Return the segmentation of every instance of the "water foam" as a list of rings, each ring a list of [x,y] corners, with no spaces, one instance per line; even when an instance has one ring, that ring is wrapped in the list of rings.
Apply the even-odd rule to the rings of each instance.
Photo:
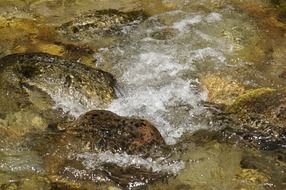
[[[199,103],[204,98],[203,93],[198,91],[197,88],[199,84],[195,79],[183,79],[183,72],[187,70],[192,70],[191,66],[185,64],[181,64],[176,60],[174,56],[166,52],[148,52],[148,51],[133,55],[132,61],[126,60],[120,64],[128,65],[120,79],[124,83],[123,92],[123,96],[113,101],[109,109],[121,115],[134,115],[143,117],[154,122],[168,144],[174,144],[177,140],[187,128],[191,129],[190,125],[191,123],[191,118],[195,111],[200,108]],[[176,113],[170,109],[178,107],[180,105],[185,105],[193,108],[186,112],[186,119],[182,125],[176,126],[174,124],[175,122],[170,119]]]
[[[207,97],[207,93],[201,86],[196,76],[197,62],[206,61],[221,64],[226,64],[225,50],[216,46],[220,40],[208,34],[203,33],[198,27],[206,23],[215,25],[223,20],[223,16],[218,13],[185,13],[182,11],[172,11],[167,13],[161,14],[150,18],[145,25],[140,26],[130,37],[129,43],[125,46],[121,45],[110,50],[112,60],[117,60],[112,72],[115,74],[120,86],[120,93],[119,98],[114,100],[107,109],[123,116],[134,116],[144,118],[151,121],[159,130],[167,144],[175,144],[182,134],[188,131],[192,131],[208,126],[195,122],[195,119],[204,112],[201,102],[205,101]],[[85,101],[84,103],[77,100],[86,100],[79,94],[72,92],[76,96],[72,97],[61,96],[62,92],[54,92],[51,94],[57,106],[77,117],[81,114],[91,109],[96,109],[92,102]],[[150,33],[165,28],[171,28],[178,30],[178,34],[168,41],[162,40],[151,40]],[[197,46],[198,41],[204,45]],[[193,41],[194,35],[196,41]],[[196,27],[192,28],[191,25]]]
[[[207,47],[208,48],[197,49],[199,50],[194,50],[190,52],[191,56],[189,59],[189,62],[193,63],[195,61],[202,61],[206,59],[211,59],[218,63],[226,63],[226,59],[224,53],[222,51],[214,49],[213,48]]]
[[[186,41],[191,36],[186,31],[187,26],[198,24],[207,20],[210,22],[220,21],[221,15],[217,13],[204,16],[195,14],[189,15],[183,15],[182,20],[176,20],[168,26],[161,23],[153,25],[153,28],[144,28],[141,33],[149,33],[165,27],[172,27],[180,32],[174,39],[170,40],[169,43],[151,40],[149,36],[142,38],[122,49],[116,54],[120,54],[121,58],[115,69],[120,70],[118,79],[122,87],[122,96],[112,102],[108,109],[123,116],[139,116],[147,119],[154,123],[162,135],[167,144],[175,144],[185,131],[193,131],[207,126],[194,122],[195,118],[199,115],[204,112],[201,102],[205,101],[207,97],[207,92],[203,90],[194,73],[196,69],[194,62],[199,61],[206,60],[218,63],[226,64],[226,59],[223,52],[218,49],[207,47],[199,49],[195,49],[190,41]],[[153,23],[157,18],[159,21],[162,15],[151,18]],[[182,12],[177,12],[172,14],[168,14],[169,17],[178,14],[182,14]]]
[[[210,14],[206,16],[206,19],[205,17],[206,22],[211,23],[219,21],[223,20],[222,19],[222,15],[218,13],[214,12],[212,13],[210,13]]]
[[[207,99],[207,92],[200,84],[197,73],[200,72],[200,68],[220,69],[229,66],[229,58],[236,50],[234,41],[229,36],[225,36],[222,31],[235,27],[225,18],[225,14],[215,13],[206,13],[200,12],[186,13],[182,11],[171,11],[171,12],[161,14],[152,17],[137,29],[133,34],[129,36],[128,43],[123,43],[111,49],[104,49],[104,55],[108,54],[107,57],[96,54],[101,62],[106,62],[102,59],[110,59],[114,63],[114,67],[111,71],[115,76],[118,81],[120,89],[119,97],[112,102],[107,109],[123,116],[134,116],[147,119],[152,122],[159,131],[167,144],[174,144],[181,138],[184,133],[200,129],[210,127],[202,121],[206,112],[201,103]],[[139,168],[143,167],[156,172],[166,172],[174,174],[178,173],[184,166],[183,162],[173,162],[164,158],[153,159],[149,158],[146,159],[135,155],[127,155],[126,153],[116,154],[109,152],[103,152],[99,153],[82,153],[76,155],[76,159],[82,162],[85,169],[81,170],[74,168],[66,168],[66,170],[76,176],[84,177],[90,177],[94,180],[106,180],[99,176],[90,176],[90,172],[105,163],[111,163],[123,167],[132,165]],[[64,97],[56,104],[76,116],[92,108],[92,104],[83,106],[73,98]],[[167,38],[158,39],[152,37],[152,32],[158,32],[171,31],[176,31],[178,34]]]
[[[173,28],[177,29],[182,32],[183,31],[187,28],[185,27],[192,25],[197,24],[201,22],[202,22],[203,18],[201,15],[196,15],[192,16],[188,16],[188,17],[184,19],[174,23],[173,26]]]
[[[104,163],[110,163],[115,164],[121,167],[133,166],[139,168],[143,167],[154,172],[166,172],[170,174],[175,174],[184,168],[184,162],[180,161],[167,161],[164,157],[155,159],[149,158],[146,159],[141,157],[137,155],[129,155],[125,153],[114,153],[107,151],[108,152],[97,153],[99,154],[91,153],[86,153],[78,154],[76,158],[79,160],[82,160],[83,165],[88,169],[92,170],[98,168],[98,166]]]

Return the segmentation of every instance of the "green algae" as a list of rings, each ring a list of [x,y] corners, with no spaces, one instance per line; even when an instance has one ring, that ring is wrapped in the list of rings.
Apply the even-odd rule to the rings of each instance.
[[[248,91],[245,93],[239,96],[234,100],[233,104],[232,104],[226,108],[226,112],[233,113],[238,113],[242,111],[246,108],[253,105],[250,104],[255,104],[255,101],[260,97],[263,95],[273,92],[275,92],[275,90],[270,88],[259,88],[261,89],[256,89]]]

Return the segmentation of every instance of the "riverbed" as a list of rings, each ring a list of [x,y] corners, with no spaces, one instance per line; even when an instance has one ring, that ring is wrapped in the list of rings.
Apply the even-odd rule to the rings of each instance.
[[[147,119],[157,128],[169,148],[169,154],[156,155],[154,158],[107,151],[98,153],[87,151],[69,153],[67,159],[73,158],[82,164],[80,168],[72,163],[64,166],[64,175],[50,174],[40,151],[31,147],[40,145],[50,123],[61,121],[74,120],[87,111],[99,108],[93,101],[81,102],[75,92],[62,91],[63,86],[55,86],[46,94],[23,86],[29,101],[23,105],[14,102],[21,102],[24,95],[16,91],[8,98],[0,100],[0,189],[113,189],[188,190],[257,189],[286,189],[286,137],[284,121],[286,117],[284,96],[286,80],[285,54],[286,50],[286,4],[282,1],[261,0],[245,1],[204,0],[200,1],[178,0],[121,0],[115,1],[107,0],[65,1],[34,0],[16,1],[0,1],[0,57],[16,53],[42,52],[62,57],[111,73],[117,81],[116,97],[103,108],[122,116]],[[78,33],[71,37],[66,33],[58,32],[57,27],[88,11],[116,9],[123,12],[142,11],[148,16],[132,25],[123,26],[119,32],[106,35],[98,35],[88,31],[82,35]],[[131,180],[125,187],[110,178],[101,177],[92,172],[110,163],[121,168],[133,167],[146,169],[156,173],[164,173],[163,179],[145,180]],[[237,105],[243,107],[239,101],[250,93],[252,98],[253,90],[260,90],[258,95],[279,90],[279,113],[272,120],[273,111],[259,113],[232,111]],[[276,126],[264,133],[257,129],[265,123]],[[1,82],[1,99],[10,89]],[[255,102],[253,107],[264,107]]]

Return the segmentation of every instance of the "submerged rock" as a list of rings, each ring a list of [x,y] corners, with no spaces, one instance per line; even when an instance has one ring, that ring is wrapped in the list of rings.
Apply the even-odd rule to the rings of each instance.
[[[74,104],[87,108],[96,106],[101,108],[112,100],[115,96],[115,92],[114,88],[116,81],[112,75],[99,69],[94,69],[80,63],[67,60],[60,57],[44,53],[28,53],[24,54],[14,54],[6,56],[0,59],[0,79],[1,85],[0,90],[3,98],[10,101],[17,102],[15,107],[21,108],[31,104],[25,89],[39,89],[47,94],[57,103],[61,103],[62,100],[71,101],[67,103]],[[7,109],[1,106],[1,109]]]
[[[95,49],[90,48],[79,44],[75,44],[68,41],[63,41],[62,39],[56,40],[57,34],[54,27],[50,26],[41,19],[37,21],[33,19],[8,18],[0,16],[0,54],[6,55],[16,53],[42,52],[60,56],[70,59],[75,60],[79,60],[84,63],[89,63],[95,61],[93,55],[95,53]]]
[[[234,189],[257,190],[265,189],[270,182],[270,177],[268,177],[267,173],[258,169],[247,170],[241,167],[241,161],[243,157],[243,152],[240,147],[234,146],[230,144],[220,143],[214,140],[206,139],[212,133],[209,131],[204,135],[195,134],[194,138],[190,138],[189,140],[181,143],[186,146],[179,154],[183,155],[179,157],[186,162],[185,168],[181,170],[179,174],[176,177],[168,179],[168,183],[164,182],[157,182],[148,189],[153,190],[190,190],[213,189]],[[276,165],[272,162],[267,165],[268,166]],[[199,141],[196,140],[197,137]]]
[[[50,182],[48,178],[39,176],[28,176],[30,175],[22,176],[10,176],[0,173],[0,189],[3,190],[16,190],[20,189],[22,190],[39,189],[48,190],[52,189],[51,183]]]
[[[158,40],[167,40],[171,39],[177,35],[178,31],[176,29],[170,28],[163,28],[163,29],[153,32],[150,35],[151,37]]]
[[[240,96],[236,99],[234,103],[226,108],[226,112],[237,114],[243,118],[248,117],[252,115],[256,115],[264,119],[270,123],[278,127],[285,129],[286,117],[286,89],[277,90],[268,88],[261,88],[259,89],[251,90]]]
[[[123,12],[113,9],[109,9],[107,10],[101,10],[91,11],[74,18],[73,20],[63,24],[58,28],[59,32],[73,39],[79,40],[86,39],[89,37],[104,36],[109,36],[123,34],[133,28],[148,17],[143,11],[139,11]]]
[[[80,61],[80,62],[94,67],[96,60],[93,55],[96,51],[96,50],[79,44],[75,44],[67,42],[59,42],[55,41],[52,39],[49,41],[42,40],[38,39],[32,39],[34,40],[29,40],[29,43],[24,43],[26,44],[19,45],[12,49],[11,50],[12,53],[29,53],[40,52],[62,57],[71,60],[76,61]]]
[[[214,111],[212,122],[212,124],[220,128],[213,137],[219,140],[237,144],[238,143],[243,146],[246,146],[264,150],[285,150],[286,138],[286,129],[285,125],[286,121],[286,93],[285,89],[278,90],[267,88],[259,88],[261,89],[250,90],[236,98],[234,102],[218,112]]]
[[[236,97],[244,93],[245,89],[242,85],[234,81],[226,80],[221,77],[213,75],[207,75],[202,77],[202,81],[203,85],[207,88],[208,92],[208,101],[213,103],[229,105],[233,103]]]

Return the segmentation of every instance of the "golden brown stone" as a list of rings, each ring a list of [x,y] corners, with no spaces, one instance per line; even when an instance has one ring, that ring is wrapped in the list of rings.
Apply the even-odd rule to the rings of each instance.
[[[204,84],[208,91],[208,101],[213,103],[229,105],[234,102],[234,99],[238,96],[244,93],[245,89],[243,86],[235,81],[231,81],[218,76],[212,75],[208,75],[202,78],[202,80],[203,86]]]

